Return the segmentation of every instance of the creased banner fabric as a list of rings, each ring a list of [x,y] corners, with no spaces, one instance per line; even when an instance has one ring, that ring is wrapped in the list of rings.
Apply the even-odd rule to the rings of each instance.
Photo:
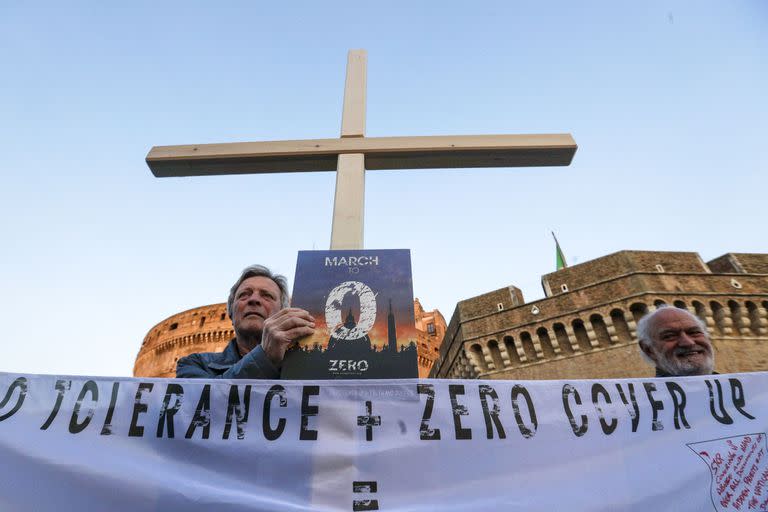
[[[768,373],[717,375],[705,377],[551,381],[406,380],[327,381],[276,381],[152,379],[0,374],[0,511],[104,510],[115,511],[497,511],[768,511]]]

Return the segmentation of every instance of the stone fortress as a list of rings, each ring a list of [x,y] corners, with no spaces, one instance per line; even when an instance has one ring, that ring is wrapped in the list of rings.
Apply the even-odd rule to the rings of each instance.
[[[234,336],[232,324],[226,312],[226,303],[220,303],[195,308],[172,315],[154,326],[144,338],[135,363],[133,373],[134,377],[175,377],[176,363],[179,358],[194,352],[210,352],[221,351]],[[418,299],[414,299],[415,322],[418,333],[417,345],[419,377],[427,377],[434,362],[438,357],[440,343],[447,328],[445,320],[439,310],[425,311]]]
[[[638,319],[661,304],[686,308],[705,322],[713,340],[716,370],[722,373],[768,370],[768,254],[727,254],[705,263],[696,252],[621,251],[594,260],[561,269],[541,277],[546,297],[526,304],[519,289],[510,286],[459,302],[451,319],[436,362],[430,372],[430,377],[472,379],[576,379],[644,377],[654,375],[654,369],[641,358],[635,335]]]

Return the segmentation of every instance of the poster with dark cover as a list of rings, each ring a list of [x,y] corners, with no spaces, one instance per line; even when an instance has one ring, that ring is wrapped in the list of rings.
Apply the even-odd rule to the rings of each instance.
[[[299,251],[291,306],[308,310],[315,320],[315,335],[301,339],[286,355],[281,373],[283,379],[361,379],[416,378],[418,374],[411,266],[409,250],[379,250]]]

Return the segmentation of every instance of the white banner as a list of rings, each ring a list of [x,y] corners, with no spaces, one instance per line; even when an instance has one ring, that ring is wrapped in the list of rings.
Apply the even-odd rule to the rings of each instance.
[[[75,376],[17,375],[0,373],[0,511],[94,510],[101,511],[461,511],[768,511],[768,372],[687,378],[574,381],[462,381],[454,380],[344,381],[217,381],[211,380],[102,378]]]

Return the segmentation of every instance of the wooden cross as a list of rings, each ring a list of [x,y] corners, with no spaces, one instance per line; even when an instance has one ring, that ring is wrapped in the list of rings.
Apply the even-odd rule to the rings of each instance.
[[[280,172],[337,171],[331,242],[331,249],[363,249],[364,180],[366,170],[444,168],[512,167],[531,166],[568,166],[578,148],[571,134],[447,136],[385,137],[365,137],[366,81],[367,54],[365,50],[351,50],[348,58],[340,139],[327,139],[164,146],[153,147],[145,159],[155,177],[169,177]]]

